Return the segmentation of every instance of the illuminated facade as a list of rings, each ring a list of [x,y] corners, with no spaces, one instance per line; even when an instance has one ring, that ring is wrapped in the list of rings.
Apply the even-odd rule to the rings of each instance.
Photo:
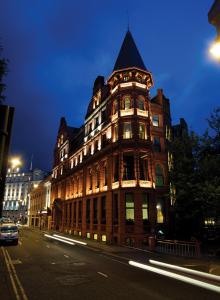
[[[169,100],[164,96],[162,90],[158,90],[157,96],[151,99],[149,91],[153,84],[152,76],[145,66],[129,30],[126,35],[111,75],[105,84],[103,76],[98,76],[94,83],[92,99],[89,104],[84,124],[80,129],[67,126],[65,119],[61,119],[55,150],[51,192],[52,200],[52,228],[61,231],[104,242],[140,246],[146,243],[149,235],[162,228],[166,230],[169,220],[169,211],[170,201],[166,195],[169,193],[168,170],[168,153],[167,146],[169,142],[171,131],[171,126]]]
[[[47,229],[50,223],[50,211],[51,187],[51,175],[48,175],[48,176],[43,179],[45,180],[43,180],[37,184],[33,185],[30,192],[30,200],[28,210],[28,222],[29,226],[34,227],[38,227],[41,229]]]
[[[27,222],[27,213],[29,204],[30,196],[30,191],[33,186],[38,183],[43,179],[44,175],[43,171],[39,170],[40,169],[31,170],[27,172],[23,172],[18,168],[13,169],[9,168],[7,172],[6,178],[4,198],[3,205],[3,216],[8,217],[15,221],[20,220],[25,223]]]

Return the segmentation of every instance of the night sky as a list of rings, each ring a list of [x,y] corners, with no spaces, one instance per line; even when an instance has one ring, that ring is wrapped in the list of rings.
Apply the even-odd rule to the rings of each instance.
[[[207,14],[214,0],[186,0],[182,1],[172,0],[113,1],[40,0],[0,0],[0,33],[1,43],[4,48],[3,56],[10,60],[9,67],[10,71],[5,81],[7,85],[6,95],[7,99],[6,103],[16,107],[11,150],[12,154],[19,154],[27,161],[34,155],[33,165],[50,171],[52,165],[53,153],[60,117],[65,116],[69,125],[77,127],[82,125],[92,93],[93,83],[97,75],[104,75],[107,79],[111,73],[126,31],[129,17],[130,29],[147,68],[152,72],[155,86],[151,92],[151,96],[155,95],[157,88],[163,88],[165,95],[170,99],[173,124],[177,123],[180,117],[184,117],[188,123],[189,127],[198,133],[202,133],[207,126],[206,119],[212,110],[220,104],[220,66],[210,60],[207,54],[207,50],[210,43],[216,36],[215,28],[208,23]]]

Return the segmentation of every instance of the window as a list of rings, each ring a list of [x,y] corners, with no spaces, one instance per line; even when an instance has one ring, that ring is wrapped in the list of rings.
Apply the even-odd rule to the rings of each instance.
[[[118,126],[116,123],[114,126],[114,142],[118,140]]]
[[[133,193],[125,193],[125,200],[126,216],[126,223],[129,224],[134,224],[134,200]]]
[[[125,96],[127,97],[124,97],[123,102],[123,109],[126,110],[130,109],[131,107],[131,98],[129,96]]]
[[[154,137],[153,147],[155,152],[161,152],[160,138],[158,137]]]
[[[118,224],[118,194],[114,194],[113,203],[113,220],[114,224]]]
[[[145,153],[140,153],[139,163],[140,177],[139,179],[142,180],[148,181],[149,179],[148,163],[147,154]]]
[[[104,109],[103,111],[102,109],[101,117],[101,121],[102,123],[106,121],[107,117],[106,116],[106,109]]]
[[[90,168],[89,173],[89,190],[92,190],[92,171]]]
[[[146,137],[146,127],[144,123],[139,123],[139,138],[141,139],[145,139]]]
[[[152,122],[153,120],[153,126],[158,127],[159,127],[159,116],[157,115],[153,115]]]
[[[76,225],[76,202],[74,202],[74,222]]]
[[[82,201],[79,201],[78,204],[78,220],[80,224],[82,221]]]
[[[128,81],[129,79],[129,75],[127,74],[125,74],[123,78],[125,80],[123,81]]]
[[[105,164],[104,169],[104,176],[103,185],[106,186],[107,184],[107,167]]]
[[[164,184],[164,180],[163,171],[160,165],[158,164],[157,164],[155,169],[156,179],[156,185],[157,187],[165,185]]]
[[[123,180],[130,180],[134,179],[134,157],[133,153],[124,153],[123,156]]]
[[[96,174],[96,188],[99,188],[100,186],[100,171],[99,167],[97,167]]]
[[[86,204],[86,223],[90,223],[90,199],[87,199]]]
[[[113,101],[113,105],[112,114],[115,115],[117,113],[118,109],[118,104],[117,100],[115,100]]]
[[[138,99],[137,100],[137,108],[141,110],[145,110],[145,106],[144,99],[140,98]]]
[[[104,196],[102,197],[101,198],[101,222],[102,224],[106,224],[106,197]]]
[[[146,224],[147,223],[149,218],[148,207],[149,203],[148,205],[149,201],[149,194],[147,193],[143,193],[142,196],[142,214],[143,224]]]
[[[131,123],[126,122],[125,124],[124,122],[123,133],[123,139],[128,139],[132,138],[132,130]]]
[[[98,216],[97,203],[97,198],[94,198],[93,201],[93,224],[97,224],[98,220]]]
[[[118,181],[119,179],[119,155],[115,155],[114,158],[114,182]]]
[[[164,199],[162,198],[158,198],[156,202],[157,203],[156,207],[157,211],[157,223],[164,223]]]
[[[99,118],[98,115],[95,119],[95,129],[99,124]]]

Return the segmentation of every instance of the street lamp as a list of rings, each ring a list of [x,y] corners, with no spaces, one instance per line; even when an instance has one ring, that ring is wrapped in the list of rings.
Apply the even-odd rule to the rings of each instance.
[[[209,49],[209,51],[212,57],[218,61],[220,62],[220,0],[215,0],[213,4],[208,13],[208,19],[209,23],[213,25],[216,29],[217,33],[217,37]]]
[[[209,50],[209,51],[213,58],[214,58],[220,61],[220,39],[216,41],[211,45],[211,46]]]
[[[16,168],[18,172],[18,167],[21,166],[22,162],[21,164],[21,161],[19,157],[14,157],[12,158],[11,158],[9,162],[10,162],[11,167],[12,171],[16,170]]]

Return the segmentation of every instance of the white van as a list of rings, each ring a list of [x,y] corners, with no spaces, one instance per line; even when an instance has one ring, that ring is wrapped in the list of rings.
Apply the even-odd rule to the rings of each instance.
[[[2,223],[0,226],[0,243],[14,243],[12,244],[17,245],[18,243],[18,228],[15,224],[11,223]]]

